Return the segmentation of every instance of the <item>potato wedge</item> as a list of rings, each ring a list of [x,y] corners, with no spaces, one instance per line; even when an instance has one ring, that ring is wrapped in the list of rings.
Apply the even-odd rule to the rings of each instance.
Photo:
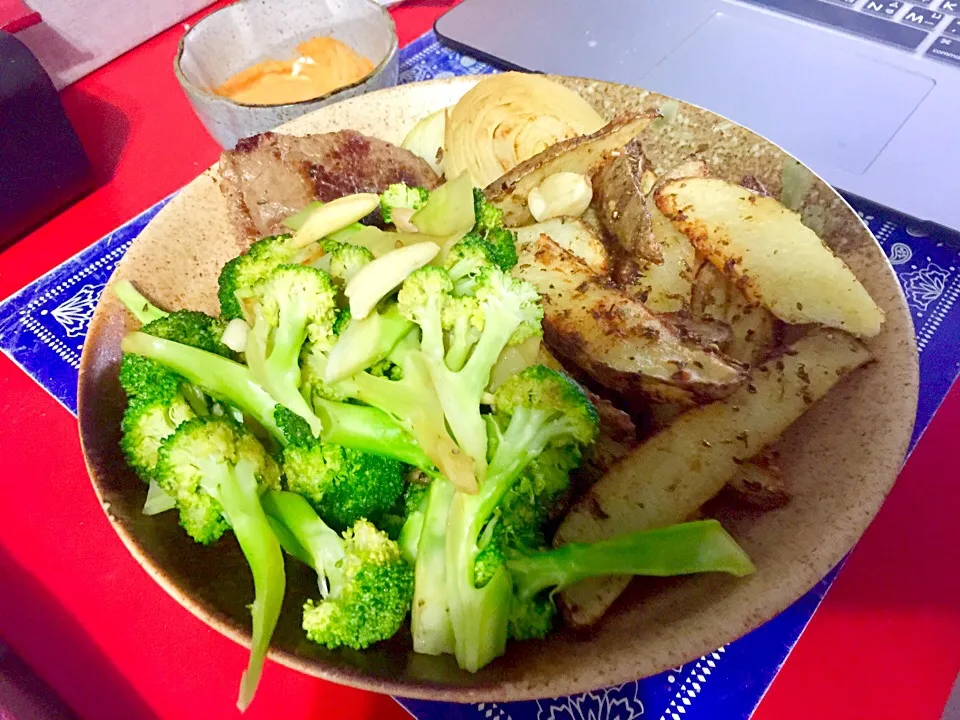
[[[566,516],[555,536],[554,544],[596,541],[629,532],[669,525],[685,520],[734,478],[744,460],[755,456],[772,443],[817,400],[824,396],[842,377],[872,359],[869,351],[859,340],[838,331],[816,329],[795,343],[783,357],[754,369],[750,384],[725,400],[689,410],[637,448],[602,478]],[[613,577],[583,582],[561,593],[566,616],[574,625],[588,625],[598,620],[629,582],[629,578]]]
[[[656,204],[687,236],[701,255],[735,281],[749,299],[760,302],[782,321],[794,324],[814,323],[845,330],[855,335],[871,337],[879,333],[885,315],[844,262],[831,251],[812,230],[803,225],[799,216],[772,198],[760,196],[740,186],[718,179],[696,178],[670,181],[655,192]]]
[[[534,244],[525,247],[513,274],[532,283],[542,296],[544,309],[544,339],[552,351],[581,369],[601,384],[618,392],[639,393],[664,401],[693,404],[728,396],[745,380],[743,367],[715,352],[684,343],[670,327],[651,314],[639,301],[612,285],[609,279],[592,272],[584,263],[542,233]]]
[[[595,168],[612,152],[622,147],[646,128],[649,123],[659,115],[655,112],[640,114],[634,113],[621,115],[595,133],[576,137],[554,144],[542,152],[521,163],[485,188],[485,193],[488,200],[504,211],[505,224],[510,227],[517,227],[534,222],[527,206],[527,196],[549,176],[562,171],[592,176]]]
[[[607,275],[610,268],[607,250],[594,228],[585,221],[577,218],[562,217],[516,229],[518,249],[522,249],[535,243],[541,232],[551,238],[556,244],[582,261],[596,274]]]
[[[663,262],[663,255],[654,234],[646,195],[643,191],[643,175],[650,172],[649,164],[639,140],[634,138],[621,149],[613,152],[608,160],[602,164],[593,177],[593,202],[603,227],[618,246],[618,255],[630,262],[646,261],[650,263],[659,264]]]
[[[778,467],[764,452],[757,457],[744,462],[726,487],[727,494],[739,503],[763,510],[773,510],[784,506],[789,502],[790,497]]]
[[[662,263],[641,263],[631,291],[639,297],[651,311],[660,313],[677,312],[689,307],[696,268],[700,263],[696,256],[696,252],[689,240],[656,206],[652,193],[660,186],[673,179],[688,177],[708,177],[709,169],[704,160],[690,159],[666,172],[662,178],[654,180],[647,192],[647,202],[653,234],[662,256]]]
[[[770,311],[757,303],[749,301],[741,290],[710,263],[704,261],[697,272],[692,291],[691,312],[698,317],[714,319],[726,323],[732,332],[728,343],[719,345],[726,355],[750,365],[757,364],[770,355],[777,342],[777,320]]]

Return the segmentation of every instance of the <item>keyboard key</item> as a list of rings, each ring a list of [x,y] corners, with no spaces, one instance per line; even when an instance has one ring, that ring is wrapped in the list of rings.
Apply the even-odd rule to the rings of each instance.
[[[888,16],[878,17],[817,0],[746,0],[756,5],[828,26],[862,37],[872,39],[905,49],[916,50],[929,34],[925,31],[917,27],[907,26],[889,21]]]
[[[900,21],[902,23],[931,29],[937,27],[945,16],[944,14],[928,8],[910,7]]]
[[[945,12],[956,16],[960,16],[960,0],[942,0],[938,9],[942,12]]]
[[[884,17],[892,17],[903,7],[904,3],[896,0],[869,0],[863,7],[861,11]]]
[[[960,40],[956,40],[948,37],[938,37],[934,43],[926,52],[926,56],[958,66],[960,66]]]
[[[944,33],[948,35],[955,37],[960,38],[960,18],[956,18],[951,21],[951,23],[945,28]]]

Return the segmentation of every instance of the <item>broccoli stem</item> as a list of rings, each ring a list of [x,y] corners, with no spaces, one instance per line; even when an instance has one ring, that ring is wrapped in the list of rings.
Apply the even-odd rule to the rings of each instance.
[[[112,286],[113,293],[136,318],[143,326],[153,321],[168,316],[166,312],[156,307],[148,300],[127,280],[122,280]]]
[[[325,598],[330,594],[331,588],[338,590],[342,583],[342,561],[345,554],[343,541],[339,535],[322,521],[306,499],[296,493],[268,490],[261,496],[261,503],[269,518],[286,531],[296,544],[289,543],[293,555],[315,570],[318,576],[321,595]]]
[[[421,469],[431,475],[436,475],[437,471],[433,463],[411,436],[383,411],[376,408],[318,399],[314,399],[314,411],[322,420],[324,429],[322,438],[325,442],[369,453],[393,458]]]
[[[301,348],[306,339],[307,315],[301,311],[297,303],[290,303],[291,307],[281,306],[279,320],[276,330],[272,332],[271,324],[263,316],[258,308],[253,326],[248,334],[245,355],[251,375],[272,397],[276,402],[286,407],[304,419],[310,426],[314,436],[319,436],[322,430],[322,422],[313,412],[299,391],[300,378],[299,357]]]
[[[460,371],[451,371],[442,357],[429,363],[430,372],[447,422],[457,443],[473,460],[477,483],[483,483],[487,473],[486,457],[488,442],[485,423],[480,412],[482,394],[489,383],[491,372],[501,353],[521,323],[517,315],[500,311],[498,302],[491,300],[486,303],[486,315],[483,330],[469,358]]]
[[[415,566],[415,585],[411,625],[415,652],[423,654],[437,655],[454,652],[454,636],[447,597],[446,572],[446,543],[448,520],[455,490],[452,484],[439,477],[431,483],[417,551],[417,560]]]
[[[153,359],[184,377],[189,382],[202,388],[212,396],[225,400],[256,420],[273,436],[281,442],[285,442],[284,436],[275,423],[273,412],[276,402],[254,379],[249,369],[243,365],[209,352],[139,332],[133,332],[125,336],[121,346],[123,351]]]
[[[253,631],[249,663],[242,677],[237,706],[242,712],[248,707],[256,691],[271,638],[280,614],[285,590],[285,573],[281,547],[261,506],[254,466],[249,460],[240,459],[234,468],[229,469],[223,463],[212,461],[205,463],[204,486],[220,503],[238,541],[253,575],[255,591],[254,601],[251,607]]]
[[[637,575],[663,577],[709,572],[722,572],[742,577],[755,571],[755,567],[745,552],[716,520],[709,519],[638,532],[595,543],[574,543],[546,551],[526,553],[508,559],[507,566],[514,580],[515,592],[521,600],[528,600],[545,589],[562,589],[588,578],[610,575]]]
[[[466,490],[473,490],[477,485],[471,458],[462,453],[445,428],[443,408],[437,403],[430,376],[420,353],[412,352],[405,355],[402,362],[404,376],[402,380],[394,381],[364,373],[360,373],[344,382],[343,386],[358,400],[382,410],[395,418],[410,434],[435,467],[454,484]]]

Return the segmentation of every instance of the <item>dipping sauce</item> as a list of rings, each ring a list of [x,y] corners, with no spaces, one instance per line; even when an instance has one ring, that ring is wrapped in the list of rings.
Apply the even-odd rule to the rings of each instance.
[[[216,93],[244,104],[269,105],[290,103],[313,99],[357,82],[372,72],[374,64],[368,59],[360,55],[347,45],[331,37],[319,36],[306,41],[297,46],[298,57],[293,60],[268,60],[241,71],[215,89]]]

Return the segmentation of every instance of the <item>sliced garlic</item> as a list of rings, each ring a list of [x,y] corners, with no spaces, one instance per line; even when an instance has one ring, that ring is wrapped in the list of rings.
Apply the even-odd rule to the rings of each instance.
[[[235,352],[244,352],[250,327],[245,320],[239,318],[235,318],[228,323],[221,337],[221,342]]]
[[[546,178],[541,185],[530,192],[527,201],[530,212],[538,222],[562,216],[578,217],[584,213],[589,206],[593,195],[592,186],[586,175],[570,172],[558,172]]]
[[[402,247],[382,255],[366,265],[350,280],[345,289],[344,294],[348,298],[352,319],[363,319],[373,310],[380,301],[394,290],[414,271],[428,264],[440,251],[440,246],[432,242],[423,242]]]
[[[419,232],[418,228],[410,221],[415,212],[412,208],[393,208],[391,212],[391,218],[394,225],[399,232],[415,233]]]
[[[379,195],[372,193],[360,193],[339,198],[316,208],[304,221],[301,227],[295,233],[291,244],[298,248],[302,248],[352,224],[365,217],[378,207],[380,200]]]

